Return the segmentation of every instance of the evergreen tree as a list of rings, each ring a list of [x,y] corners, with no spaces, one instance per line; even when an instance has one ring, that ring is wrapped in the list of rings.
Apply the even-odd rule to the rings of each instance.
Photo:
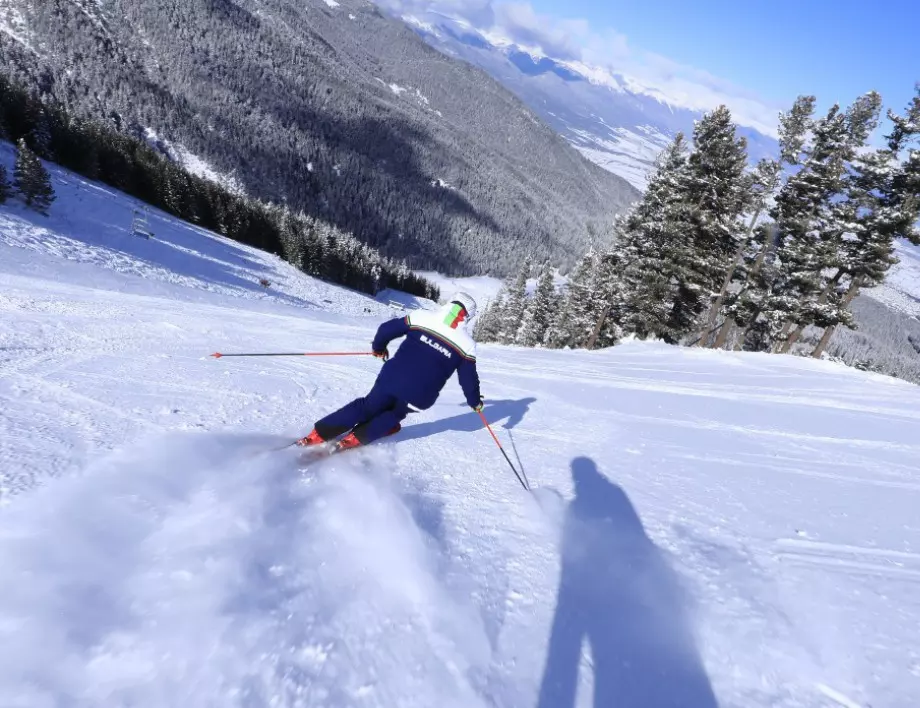
[[[585,343],[585,347],[589,349],[611,347],[618,343],[624,333],[620,324],[623,319],[623,314],[626,295],[622,273],[626,260],[625,253],[619,241],[615,241],[607,251],[600,255],[595,270],[592,288],[593,304],[591,310],[595,323],[592,331]]]
[[[775,276],[774,259],[779,234],[775,227],[757,226],[754,218],[751,232],[739,268],[741,279],[740,289],[726,300],[724,310],[726,319],[714,343],[714,347],[719,348],[727,343],[735,326],[742,328],[738,343],[743,344],[746,338],[744,330],[760,320],[769,298],[770,286]],[[779,120],[779,139],[780,155],[778,160],[765,162],[759,167],[757,181],[763,185],[762,207],[772,215],[776,192],[780,187],[785,168],[798,168],[802,163],[805,146],[814,123],[813,115],[816,100],[814,96],[799,96],[789,111],[781,114]],[[766,341],[770,338],[763,335],[770,330],[762,326],[757,341]],[[797,170],[788,170],[792,174],[797,174]]]
[[[44,159],[53,160],[54,156],[51,148],[52,138],[49,114],[40,99],[34,95],[30,95],[25,104],[25,117],[29,130],[27,141],[33,151]]]
[[[688,159],[685,179],[681,182],[686,234],[684,239],[689,241],[689,247],[666,252],[666,257],[677,258],[668,265],[675,285],[674,299],[667,326],[671,339],[678,339],[690,333],[703,311],[710,306],[712,297],[718,293],[725,276],[725,272],[743,238],[744,230],[739,219],[753,200],[751,179],[746,170],[747,161],[746,140],[736,135],[736,128],[728,108],[722,106],[706,114],[696,125],[694,132],[694,150]]]
[[[282,247],[282,253],[285,260],[299,270],[307,272],[306,249],[298,218],[291,212],[275,207],[273,209],[280,224],[280,236]]]
[[[540,277],[533,296],[528,302],[523,323],[519,332],[518,344],[528,347],[535,347],[543,344],[550,326],[557,314],[558,302],[554,279],[554,271],[550,262],[546,261],[542,268]]]
[[[691,244],[687,233],[688,207],[685,200],[688,165],[688,150],[682,134],[678,134],[670,146],[658,158],[656,167],[643,197],[625,219],[621,249],[624,256],[623,289],[627,296],[620,322],[625,332],[635,334],[640,338],[657,337],[676,343],[682,334],[670,329],[680,271],[683,262],[688,261]]]
[[[845,273],[842,267],[842,245],[849,231],[847,203],[841,204],[839,197],[845,190],[848,165],[853,161],[877,123],[882,99],[873,92],[861,98],[847,112],[841,112],[838,105],[833,106],[825,117],[815,122],[811,144],[806,147],[802,169],[788,180],[778,196],[773,216],[777,223],[780,240],[777,256],[780,266],[765,312],[779,340],[778,351],[789,351],[808,325],[830,326],[842,310],[834,304],[836,288]]]
[[[23,196],[27,205],[46,215],[48,209],[55,198],[49,174],[39,159],[29,148],[24,138],[21,138],[18,144],[14,176],[14,187]]]
[[[820,358],[838,324],[852,327],[853,320],[848,308],[862,287],[873,287],[882,283],[889,269],[897,260],[894,256],[895,241],[901,238],[920,243],[917,221],[920,215],[920,152],[916,149],[920,140],[920,86],[916,95],[904,116],[888,113],[894,127],[887,139],[887,147],[869,152],[859,150],[854,156],[846,174],[844,193],[834,202],[846,227],[846,237],[840,240],[841,255],[838,272],[847,280],[844,289],[830,295],[826,317],[814,323],[826,329],[812,355]],[[851,111],[853,140],[858,146],[866,141],[875,122],[872,102],[866,101]]]
[[[728,312],[723,312],[723,308],[728,309],[736,300],[735,296],[750,276],[750,264],[755,263],[763,245],[762,234],[758,234],[756,230],[761,217],[774,197],[781,180],[782,165],[779,160],[762,159],[750,175],[750,193],[751,197],[749,223],[740,240],[734,257],[726,272],[719,292],[710,310],[709,316],[704,326],[699,333],[698,342],[700,346],[707,346],[715,328],[716,322],[720,314],[726,318],[713,344],[714,348],[722,347],[735,324],[734,320]],[[734,283],[734,290],[730,292]]]
[[[31,205],[45,209],[54,195],[40,160],[32,152],[36,143],[54,154],[56,162],[91,179],[100,180],[175,215],[271,253],[284,254],[302,270],[371,294],[385,285],[431,299],[438,299],[437,287],[411,272],[404,263],[393,261],[321,219],[292,213],[288,209],[245,197],[187,172],[147,144],[142,132],[118,133],[111,125],[75,118],[59,105],[44,104],[0,74],[0,119],[8,136],[23,148],[17,158],[16,187]]]
[[[501,329],[504,317],[504,303],[505,293],[503,288],[494,299],[476,319],[476,324],[474,328],[474,339],[478,342],[486,343],[491,342],[498,342],[501,337]]]
[[[593,330],[594,322],[593,313],[592,288],[598,256],[592,247],[577,265],[570,279],[558,310],[558,314],[546,335],[546,345],[553,348],[581,347]]]
[[[0,164],[0,204],[5,203],[11,194],[12,186],[9,182],[6,169],[4,165]]]
[[[502,322],[500,332],[500,343],[508,345],[515,344],[518,339],[518,333],[523,322],[527,304],[526,299],[526,285],[532,271],[532,260],[529,255],[524,261],[515,279],[506,287],[507,293],[502,313]]]

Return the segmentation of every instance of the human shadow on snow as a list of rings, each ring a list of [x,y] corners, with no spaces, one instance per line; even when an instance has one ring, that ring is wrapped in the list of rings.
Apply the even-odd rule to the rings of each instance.
[[[481,418],[474,412],[469,411],[460,415],[419,424],[408,426],[401,431],[396,439],[400,441],[405,441],[424,438],[448,431],[469,432],[474,432],[482,429],[483,425]],[[530,397],[517,400],[487,400],[483,413],[492,424],[503,422],[503,427],[508,430],[512,429],[520,423],[528,412],[529,408],[537,399]]]
[[[625,492],[602,475],[592,460],[581,456],[571,463],[576,496],[566,509],[563,527],[561,575],[545,669],[540,688],[538,708],[574,708],[584,640],[589,644],[594,684],[594,708],[716,708],[717,702],[697,648],[688,617],[687,601],[676,575],[657,546],[646,535],[641,520]]]

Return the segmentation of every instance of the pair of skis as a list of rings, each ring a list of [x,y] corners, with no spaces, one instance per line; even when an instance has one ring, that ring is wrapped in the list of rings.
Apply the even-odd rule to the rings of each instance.
[[[294,441],[278,447],[272,448],[272,451],[279,452],[293,448],[300,448],[302,451],[301,458],[308,458],[311,462],[319,459],[323,459],[348,450],[358,448],[343,448],[338,445],[338,441],[329,441],[315,445],[303,446],[298,445],[300,439]]]

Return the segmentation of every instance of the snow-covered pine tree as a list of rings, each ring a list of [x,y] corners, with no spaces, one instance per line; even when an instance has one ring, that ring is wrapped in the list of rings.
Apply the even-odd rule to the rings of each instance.
[[[741,266],[742,278],[739,291],[726,300],[724,307],[725,321],[717,336],[713,346],[720,349],[727,343],[736,326],[742,329],[737,339],[740,347],[746,341],[746,330],[761,319],[761,314],[769,298],[770,285],[775,275],[774,263],[778,234],[775,224],[755,228],[750,237],[751,248],[745,253]],[[798,96],[790,111],[779,114],[779,139],[780,155],[776,165],[776,182],[770,179],[769,174],[773,169],[772,165],[764,164],[763,180],[770,183],[773,189],[765,195],[764,209],[772,215],[775,204],[776,190],[780,188],[783,172],[788,167],[799,167],[802,163],[804,149],[814,122],[815,96]],[[759,328],[761,335],[770,328]]]
[[[519,330],[524,319],[527,304],[526,292],[527,282],[533,269],[532,258],[528,255],[525,259],[516,277],[507,286],[507,295],[503,309],[499,338],[500,344],[511,345],[517,342]]]
[[[682,183],[687,210],[686,228],[690,247],[676,252],[679,258],[671,267],[677,282],[668,328],[674,336],[683,337],[693,331],[701,314],[711,306],[725,278],[725,273],[733,260],[744,235],[741,217],[753,199],[753,182],[747,172],[747,143],[745,138],[738,136],[728,107],[721,106],[706,114],[696,124],[694,132],[694,149],[688,160],[686,176]]]
[[[6,169],[4,165],[0,164],[0,204],[5,203],[12,193],[12,186],[9,182]]]
[[[592,246],[574,269],[564,293],[561,297],[557,315],[546,333],[545,343],[548,347],[561,349],[567,347],[577,348],[583,346],[594,326],[592,290],[598,258],[598,254]]]
[[[300,213],[299,217],[300,229],[304,246],[304,254],[305,272],[316,277],[321,277],[323,264],[326,256],[325,243],[319,232],[319,222],[313,217]],[[396,276],[394,267],[394,277]]]
[[[589,350],[614,346],[622,339],[623,332],[620,323],[624,302],[623,281],[621,275],[625,259],[619,244],[615,242],[610,248],[598,257],[594,275],[591,313],[594,319],[594,325],[584,345]]]
[[[749,275],[747,264],[756,261],[756,257],[763,244],[763,240],[757,237],[755,230],[761,217],[774,197],[780,181],[782,167],[779,160],[761,159],[749,176],[750,201],[746,218],[748,224],[741,236],[733,259],[725,273],[720,289],[710,309],[705,324],[698,334],[698,345],[704,347],[708,346],[717,328],[716,324],[719,316],[723,316],[724,320],[713,343],[714,348],[721,348],[735,323],[727,312],[723,312],[723,306],[730,304]]]
[[[156,186],[157,195],[163,208],[174,216],[183,214],[184,199],[188,189],[188,184],[184,179],[185,173],[176,166],[165,162],[157,172],[158,182]]]
[[[840,245],[842,252],[840,271],[847,280],[844,291],[832,297],[829,306],[834,308],[825,322],[815,322],[826,329],[811,355],[820,357],[838,325],[852,326],[852,317],[848,309],[861,287],[873,287],[882,283],[889,269],[897,260],[894,255],[895,240],[902,238],[920,244],[917,222],[920,217],[920,130],[920,86],[904,117],[888,112],[894,127],[887,139],[887,147],[870,152],[858,151],[854,156],[847,173],[844,196],[834,204],[842,212],[847,231]],[[854,141],[865,141],[869,134],[866,129],[874,126],[871,118],[862,126],[857,122],[854,128]]]
[[[671,144],[659,157],[643,198],[629,213],[623,226],[622,251],[624,255],[623,290],[627,295],[620,322],[625,333],[632,333],[643,339],[653,336],[676,344],[682,333],[671,330],[669,325],[675,300],[680,264],[688,258],[687,252],[691,246],[687,231],[688,207],[684,198],[686,190],[688,151],[683,134],[679,133]]]
[[[306,245],[303,237],[301,220],[298,215],[277,205],[272,205],[271,210],[280,225],[280,232],[279,236],[282,247],[282,254],[285,260],[299,270],[307,272],[307,260]]]
[[[519,332],[518,343],[523,346],[532,347],[543,345],[547,333],[557,314],[558,302],[554,279],[554,270],[550,262],[546,260],[542,267],[540,276],[533,297],[528,300],[524,321]]]
[[[832,251],[826,239],[838,226],[831,200],[843,188],[844,156],[848,141],[846,115],[834,104],[824,117],[813,122],[811,138],[804,147],[805,156],[800,170],[789,178],[780,190],[771,214],[777,226],[779,242],[776,255],[779,267],[763,310],[774,338],[779,340],[778,349],[782,350],[791,344],[789,335],[793,327],[806,327],[818,303],[818,299],[826,287],[825,268],[835,268]]]
[[[501,335],[501,328],[504,317],[504,302],[506,294],[503,288],[496,296],[496,297],[485,309],[482,313],[477,316],[476,323],[473,334],[475,341],[483,343],[498,342]]]
[[[91,180],[98,180],[100,175],[100,166],[99,147],[101,139],[94,123],[81,117],[67,116],[67,127],[68,139],[64,146],[57,146],[58,158],[64,166],[74,170]]]
[[[28,206],[43,214],[47,215],[48,209],[55,198],[50,176],[38,157],[30,149],[26,143],[25,139],[20,139],[17,148],[14,176],[14,187],[24,198]]]
[[[40,98],[34,94],[29,96],[24,107],[25,119],[29,128],[28,142],[35,153],[45,159],[50,160],[56,159],[51,147],[52,141],[50,126],[50,118],[46,109]]]
[[[788,352],[809,325],[827,327],[839,321],[845,310],[836,301],[835,292],[843,276],[844,240],[849,231],[850,210],[848,204],[839,197],[845,192],[848,165],[855,159],[878,122],[882,98],[874,91],[858,99],[844,114],[835,105],[824,119],[815,123],[812,147],[800,173],[790,178],[786,186],[794,187],[777,199],[783,221],[777,220],[782,240],[779,253],[779,277],[773,286],[772,324],[774,331],[784,316],[786,321],[779,333],[778,352]]]

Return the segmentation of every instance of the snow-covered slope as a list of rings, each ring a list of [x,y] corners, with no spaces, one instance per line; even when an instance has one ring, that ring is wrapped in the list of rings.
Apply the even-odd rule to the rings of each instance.
[[[462,291],[466,292],[474,297],[478,304],[480,312],[494,299],[502,287],[502,280],[489,276],[480,276],[460,278],[448,277],[438,273],[429,271],[420,271],[418,274],[437,285],[443,296],[449,296],[450,292]]]
[[[866,294],[894,309],[911,315],[920,319],[920,247],[914,246],[907,242],[903,241],[897,244],[896,256],[900,262],[893,266],[885,282],[882,286],[865,291]]]
[[[315,418],[369,389],[380,366],[372,359],[210,359],[211,351],[364,350],[386,307],[305,278],[267,257],[175,223],[155,223],[170,259],[115,231],[110,215],[129,211],[123,198],[107,191],[107,210],[76,211],[88,184],[61,198],[43,231],[16,206],[0,208],[0,690],[3,708],[47,706],[587,707],[914,706],[920,691],[920,566],[919,389],[910,384],[814,360],[628,344],[606,352],[550,352],[482,347],[480,365],[488,416],[514,459],[516,449],[535,491],[524,493],[453,382],[434,408],[411,417],[397,438],[306,467],[295,450],[272,450],[308,430]],[[267,294],[237,282],[264,271],[285,284],[280,294]]]
[[[118,191],[48,164],[57,197],[47,218],[12,200],[0,209],[0,246],[6,246],[4,258],[16,272],[58,269],[57,262],[34,258],[38,254],[56,256],[76,263],[100,266],[108,271],[137,276],[143,280],[115,279],[97,269],[84,269],[91,281],[118,283],[119,289],[140,290],[147,295],[161,290],[173,297],[206,299],[206,292],[267,302],[283,302],[307,308],[351,314],[380,316],[390,310],[366,295],[336,287],[306,276],[278,257],[180,221]],[[147,239],[132,235],[132,227],[136,214],[145,219],[154,238]],[[0,161],[11,174],[14,158],[11,144],[0,141]],[[180,291],[156,283],[182,286]]]

